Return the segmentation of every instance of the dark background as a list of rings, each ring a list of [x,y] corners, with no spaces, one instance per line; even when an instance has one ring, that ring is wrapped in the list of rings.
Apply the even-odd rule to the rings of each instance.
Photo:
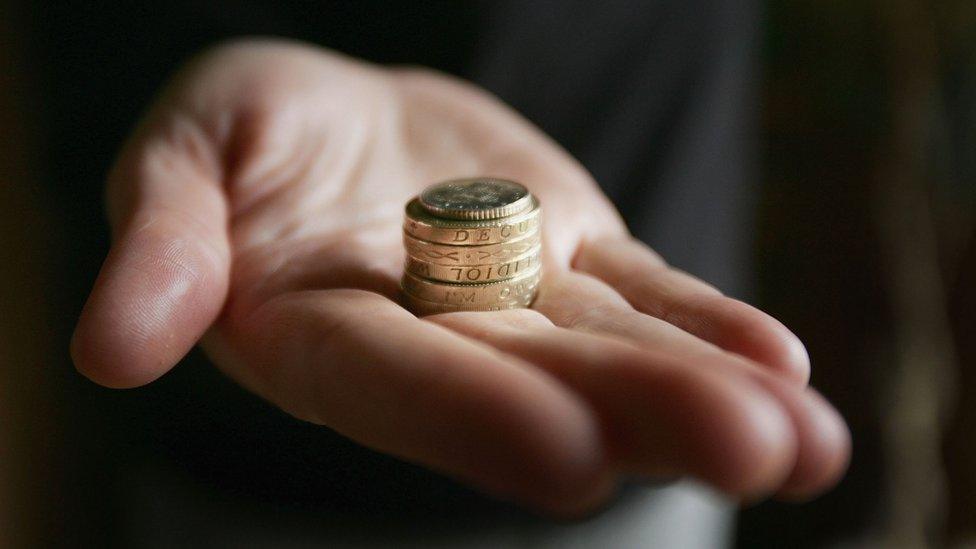
[[[813,384],[838,406],[853,428],[855,448],[851,471],[835,491],[804,504],[764,503],[741,512],[738,538],[742,547],[816,547],[842,541],[857,545],[943,545],[976,537],[976,211],[976,4],[971,2],[771,0],[765,4],[762,57],[760,224],[755,243],[758,304],[792,328],[806,342],[814,363]],[[382,455],[369,455],[371,479],[347,461],[364,459],[349,446],[349,456],[274,451],[322,435],[319,429],[291,422],[227,382],[195,355],[155,385],[123,393],[95,387],[70,369],[66,342],[109,239],[99,204],[101,180],[125,135],[168,75],[187,58],[223,38],[255,33],[294,36],[379,62],[417,62],[462,75],[473,43],[465,38],[486,23],[471,5],[455,2],[416,3],[411,9],[388,10],[385,3],[333,3],[328,21],[302,16],[303,2],[284,15],[239,2],[174,3],[169,9],[186,15],[161,19],[150,4],[137,8],[97,3],[12,6],[0,19],[0,61],[4,82],[0,97],[0,174],[0,245],[5,252],[0,274],[0,411],[0,546],[28,540],[52,546],[82,532],[111,544],[114,519],[126,513],[113,502],[127,464],[161,455],[231,487],[242,474],[255,478],[246,497],[293,496],[297,507],[316,501],[314,487],[261,483],[261,467],[339,470],[348,481],[333,500],[381,514],[404,497],[412,497],[418,511],[463,509],[476,501],[471,493],[417,469],[407,474]],[[255,448],[249,430],[223,432],[232,423],[264,425],[264,435],[286,428],[250,462],[223,469],[214,445]],[[388,501],[353,489],[363,481],[391,485]],[[399,48],[371,48],[362,34],[383,34]],[[196,427],[190,432],[174,430],[188,421]],[[410,30],[419,25],[432,31],[421,35]],[[188,383],[197,394],[185,398]]]

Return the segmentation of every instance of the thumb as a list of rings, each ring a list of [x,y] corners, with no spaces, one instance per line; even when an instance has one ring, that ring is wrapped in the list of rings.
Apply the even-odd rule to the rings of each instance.
[[[78,370],[97,383],[118,389],[146,384],[168,371],[190,350],[219,314],[227,293],[230,257],[227,229],[227,206],[221,186],[220,160],[213,140],[198,124],[169,112],[151,114],[124,150],[108,179],[107,196],[114,241],[82,312],[71,342],[71,355]]]

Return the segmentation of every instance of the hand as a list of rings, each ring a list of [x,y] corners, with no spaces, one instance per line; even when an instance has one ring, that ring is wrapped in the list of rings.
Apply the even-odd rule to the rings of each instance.
[[[737,497],[807,497],[832,485],[847,466],[850,436],[840,416],[807,385],[809,362],[801,342],[776,320],[669,266],[632,236],[584,169],[538,130],[490,96],[465,83],[423,70],[381,68],[294,43],[251,41],[221,47],[198,58],[175,78],[127,144],[110,176],[107,194],[114,243],[79,321],[71,346],[78,370],[107,387],[133,387],[150,382],[174,366],[197,341],[224,373],[296,417],[329,427],[367,446],[427,465],[493,493],[557,514],[581,514],[608,498],[620,474],[665,478],[691,475]],[[524,182],[540,199],[544,210],[545,276],[534,310],[444,314],[419,319],[397,304],[403,203],[430,182],[468,175],[495,175]]]

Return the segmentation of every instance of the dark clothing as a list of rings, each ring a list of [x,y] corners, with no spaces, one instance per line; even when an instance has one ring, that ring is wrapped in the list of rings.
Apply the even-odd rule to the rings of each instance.
[[[590,170],[623,213],[632,230],[673,263],[738,296],[744,294],[749,276],[753,190],[755,46],[759,11],[751,0],[614,1],[598,2],[182,2],[144,5],[142,10],[107,2],[56,2],[28,8],[32,58],[40,70],[48,188],[71,245],[58,272],[71,274],[53,282],[59,297],[79,310],[109,243],[101,202],[102,179],[123,138],[168,75],[192,54],[223,39],[249,34],[266,34],[301,39],[373,61],[426,65],[467,78],[500,96],[562,144]],[[535,520],[521,510],[488,499],[428,471],[365,449],[328,430],[294,420],[225,379],[196,352],[160,381],[138,390],[118,392],[97,388],[73,374],[64,374],[65,396],[70,406],[71,455],[65,456],[73,493],[64,512],[72,539],[128,544],[134,534],[118,526],[131,516],[129,484],[148,468],[162,469],[220,500],[253,501],[256,508],[310,517],[323,516],[382,521],[414,520],[427,525],[434,515],[463,525],[472,516],[482,521]],[[59,326],[66,342],[73,317]]]

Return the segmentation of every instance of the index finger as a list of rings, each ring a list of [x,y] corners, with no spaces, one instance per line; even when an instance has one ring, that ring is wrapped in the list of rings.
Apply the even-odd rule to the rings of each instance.
[[[645,245],[634,238],[613,236],[582,243],[574,261],[574,267],[604,281],[618,292],[637,310],[665,321],[721,348],[764,364],[788,378],[804,383],[809,379],[810,365],[806,350],[801,341],[779,321],[746,303],[724,296],[715,288],[692,276],[672,268]]]

